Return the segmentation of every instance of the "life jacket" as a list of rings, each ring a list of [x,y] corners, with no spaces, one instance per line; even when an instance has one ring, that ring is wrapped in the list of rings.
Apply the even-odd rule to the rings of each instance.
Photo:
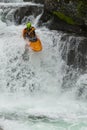
[[[26,27],[23,31],[23,37],[25,38],[29,36],[31,38],[35,37],[36,36],[35,32],[35,28],[33,27],[32,27],[28,30]]]

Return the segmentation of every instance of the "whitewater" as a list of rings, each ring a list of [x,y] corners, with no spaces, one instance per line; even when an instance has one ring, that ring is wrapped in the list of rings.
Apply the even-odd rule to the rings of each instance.
[[[76,87],[65,91],[62,90],[63,78],[66,74],[66,70],[68,67],[61,57],[61,38],[64,33],[53,30],[51,31],[44,26],[42,27],[38,27],[38,21],[41,15],[40,13],[36,18],[32,16],[31,19],[32,23],[36,28],[36,32],[39,37],[41,41],[44,49],[40,52],[34,52],[29,48],[26,47],[26,43],[22,37],[22,31],[25,26],[24,24],[20,25],[15,25],[13,21],[9,21],[8,16],[6,21],[4,22],[2,18],[3,11],[1,7],[0,12],[0,68],[0,130],[45,130],[87,130],[87,103],[84,98],[85,92],[82,99],[76,98],[76,93],[79,86],[83,85],[87,86],[87,74],[79,75],[77,81],[77,82],[72,85]],[[5,7],[9,7],[13,8],[15,6],[22,6],[27,4],[20,0],[19,3],[8,3],[3,3],[7,1],[0,1],[0,7],[4,6]],[[30,2],[31,5],[36,4]],[[66,79],[68,83],[71,81]],[[7,15],[10,16],[12,15]]]

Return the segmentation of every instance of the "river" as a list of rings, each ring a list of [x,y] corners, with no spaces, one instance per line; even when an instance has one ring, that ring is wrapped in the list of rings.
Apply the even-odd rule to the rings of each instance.
[[[64,33],[56,31],[55,30],[51,31],[44,26],[42,27],[38,27],[37,24],[41,14],[39,14],[36,18],[32,17],[33,24],[36,28],[36,33],[40,38],[43,46],[43,50],[37,53],[32,51],[30,48],[26,51],[25,50],[26,43],[22,37],[22,31],[25,26],[24,24],[19,25],[15,25],[13,17],[12,12],[15,6],[19,7],[27,4],[31,5],[35,4],[31,2],[29,3],[25,3],[21,0],[10,3],[9,1],[0,1],[0,127],[4,130],[87,130],[87,103],[84,98],[85,92],[82,99],[76,98],[76,93],[80,85],[84,85],[87,86],[87,74],[79,75],[77,80],[75,84],[72,85],[76,88],[72,88],[66,91],[63,91],[62,86],[63,82],[63,78],[66,74],[66,70],[68,67],[61,57],[61,53],[60,48],[61,44],[61,38]],[[5,15],[5,11],[9,9],[7,8],[11,8],[11,11]],[[3,11],[5,16],[5,22],[3,19]],[[70,82],[70,81],[66,79],[66,82]]]

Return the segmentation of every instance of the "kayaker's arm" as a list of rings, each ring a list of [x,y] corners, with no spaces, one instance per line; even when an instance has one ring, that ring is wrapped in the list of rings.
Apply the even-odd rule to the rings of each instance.
[[[35,28],[33,27],[31,28],[29,33],[33,33],[31,32],[35,31]]]
[[[26,27],[23,31],[22,36],[23,34],[23,38],[25,38],[27,33]]]

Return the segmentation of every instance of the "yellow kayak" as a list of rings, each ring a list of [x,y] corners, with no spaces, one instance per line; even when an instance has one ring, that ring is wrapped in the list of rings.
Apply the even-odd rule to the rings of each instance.
[[[37,52],[42,50],[42,46],[41,42],[39,38],[38,37],[36,41],[29,41],[29,46],[32,50]]]

